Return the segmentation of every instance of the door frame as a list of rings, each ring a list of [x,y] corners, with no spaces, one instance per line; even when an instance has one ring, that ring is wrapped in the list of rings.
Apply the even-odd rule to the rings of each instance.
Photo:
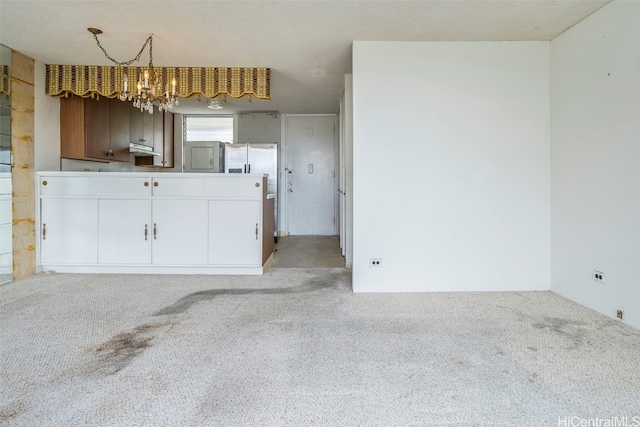
[[[279,176],[280,187],[279,191],[280,221],[278,233],[279,236],[285,236],[289,235],[289,213],[286,194],[287,190],[286,186],[287,178],[287,148],[288,144],[287,137],[287,125],[289,117],[332,117],[334,121],[334,130],[333,134],[334,144],[334,171],[333,176],[334,186],[334,235],[338,235],[339,229],[339,195],[337,189],[337,182],[339,162],[338,154],[339,144],[338,137],[339,133],[338,124],[338,115],[334,113],[319,113],[317,114],[282,114],[281,127],[282,140],[280,149]]]

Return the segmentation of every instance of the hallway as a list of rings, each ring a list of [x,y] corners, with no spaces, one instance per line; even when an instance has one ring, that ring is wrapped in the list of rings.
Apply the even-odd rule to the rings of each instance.
[[[276,247],[276,251],[270,268],[345,268],[345,260],[341,253],[338,236],[286,236],[279,238]]]

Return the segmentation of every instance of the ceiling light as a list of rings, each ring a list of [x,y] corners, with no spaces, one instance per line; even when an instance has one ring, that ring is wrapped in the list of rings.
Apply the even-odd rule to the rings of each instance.
[[[207,106],[207,108],[217,110],[222,109],[224,106],[224,102],[221,100],[219,100],[215,99],[217,100],[212,100],[208,101]]]
[[[164,88],[160,87],[161,81],[154,71],[153,63],[152,42],[153,35],[149,36],[135,58],[131,60],[123,62],[119,62],[109,56],[100,43],[97,36],[103,33],[100,29],[92,28],[88,28],[88,31],[92,33],[96,41],[98,46],[103,52],[105,57],[119,66],[127,66],[140,59],[140,57],[147,45],[149,45],[149,64],[147,69],[139,73],[137,83],[133,92],[128,91],[128,78],[127,73],[123,73],[123,90],[119,94],[119,99],[123,101],[132,101],[134,106],[142,111],[148,111],[151,115],[155,104],[160,112],[168,110],[179,103],[176,93],[176,81],[175,76],[172,80],[170,89],[168,81]]]

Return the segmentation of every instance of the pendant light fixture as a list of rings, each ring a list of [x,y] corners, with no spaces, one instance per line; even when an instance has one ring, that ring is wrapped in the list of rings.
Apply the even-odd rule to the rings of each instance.
[[[138,80],[133,88],[130,88],[127,73],[123,73],[123,89],[119,94],[119,99],[123,101],[131,101],[135,107],[152,114],[154,105],[157,107],[160,112],[169,110],[174,106],[180,104],[176,95],[176,81],[175,76],[172,80],[170,85],[166,83],[165,87],[161,87],[162,81],[155,72],[153,64],[153,53],[152,49],[153,35],[149,36],[140,50],[134,59],[122,63],[110,57],[98,39],[98,35],[103,33],[102,30],[95,28],[88,28],[88,31],[92,33],[97,44],[104,54],[104,56],[118,66],[129,66],[134,62],[139,60],[145,48],[149,45],[149,62],[148,67],[138,74]]]

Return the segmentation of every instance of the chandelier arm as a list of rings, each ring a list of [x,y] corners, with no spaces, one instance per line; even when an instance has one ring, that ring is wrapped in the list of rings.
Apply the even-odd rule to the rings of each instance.
[[[126,66],[130,65],[134,62],[139,61],[142,54],[147,45],[151,46],[150,47],[150,56],[151,53],[152,36],[149,36],[140,50],[136,57],[128,61],[120,62],[111,57],[106,51],[99,41],[97,34],[93,34],[94,39],[95,39],[98,46],[102,51],[107,59],[108,59],[114,63],[119,66]]]

